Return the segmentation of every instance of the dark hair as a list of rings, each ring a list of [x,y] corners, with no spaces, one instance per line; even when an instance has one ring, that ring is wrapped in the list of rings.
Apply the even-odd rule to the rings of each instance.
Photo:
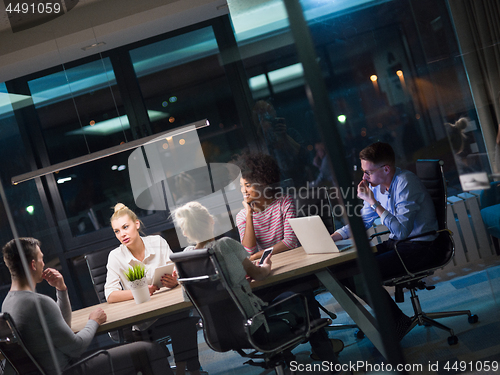
[[[20,255],[15,239],[13,239],[3,246],[3,255],[4,261],[8,268],[12,276],[18,278],[26,278],[26,274],[21,261]],[[20,242],[28,264],[35,259],[37,252],[37,246],[40,247],[41,245],[40,241],[34,238],[28,237],[23,238],[18,238]]]
[[[359,154],[359,159],[371,162],[374,164],[378,164],[383,163],[391,166],[395,166],[395,154],[393,148],[387,143],[380,142],[376,142],[368,146],[362,150]]]
[[[244,154],[238,157],[235,163],[241,170],[242,178],[251,183],[256,183],[264,186],[264,187],[279,183],[280,179],[280,172],[279,167],[275,159],[269,155],[261,153],[254,153],[252,154]]]

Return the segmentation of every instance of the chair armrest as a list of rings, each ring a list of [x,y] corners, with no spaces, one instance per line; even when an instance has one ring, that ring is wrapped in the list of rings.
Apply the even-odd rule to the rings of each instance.
[[[381,232],[377,233],[373,233],[375,234],[370,235],[369,239],[371,240],[376,237],[387,234],[390,234],[390,231],[388,230],[386,231]]]
[[[444,230],[432,230],[434,231],[429,231],[421,234],[410,237],[407,238],[402,240],[398,240],[398,242],[401,242],[410,240],[421,237],[439,233],[440,232]],[[381,235],[390,234],[390,231],[388,230],[386,231],[385,231],[377,233],[370,235],[370,240],[376,237]]]
[[[245,328],[248,339],[254,348],[261,352],[269,352],[280,351],[294,343],[298,340],[301,341],[309,337],[311,324],[309,317],[309,312],[306,297],[301,294],[295,293],[266,307],[261,311],[250,318],[245,324]],[[282,335],[283,340],[269,348],[262,347],[261,343],[256,342],[251,332],[252,325],[256,322],[261,322],[265,320],[264,325],[268,325],[270,329],[268,333],[272,332],[273,323],[281,323],[281,328],[286,325],[289,330],[290,340]],[[264,318],[259,319],[260,315]]]
[[[217,274],[213,274],[215,275],[204,275],[195,277],[185,278],[179,278],[177,281],[182,284],[196,283],[199,282],[212,281],[217,280],[221,277]]]
[[[67,367],[63,370],[63,374],[66,374],[68,370],[72,369],[95,357],[102,354],[107,356],[108,358],[109,365],[110,369],[110,374],[113,375],[115,374],[111,356],[107,350],[100,350],[80,360],[68,367]]]
[[[412,277],[416,276],[411,272],[409,271],[400,254],[398,250],[397,249],[398,244],[400,243],[409,241],[416,238],[427,236],[433,234],[438,234],[442,232],[447,232],[451,237],[452,233],[450,230],[446,229],[442,229],[440,230],[436,230],[430,231],[413,236],[407,238],[402,240],[397,240],[395,243],[394,249],[404,269],[408,276]]]

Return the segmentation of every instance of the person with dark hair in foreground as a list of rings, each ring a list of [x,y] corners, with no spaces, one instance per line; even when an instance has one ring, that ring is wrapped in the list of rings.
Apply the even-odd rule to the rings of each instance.
[[[91,342],[100,324],[104,323],[107,318],[105,312],[99,307],[91,313],[84,329],[75,334],[71,329],[71,307],[66,286],[62,275],[56,270],[52,268],[44,268],[43,254],[40,248],[40,242],[33,238],[20,238],[19,241],[28,264],[29,276],[25,273],[16,241],[12,240],[3,247],[3,254],[4,260],[11,274],[12,282],[11,288],[2,305],[2,311],[10,314],[24,341],[29,351],[47,374],[57,374],[56,368],[49,350],[49,345],[35,304],[39,304],[47,325],[59,367],[62,371],[75,360],[80,358]],[[140,371],[173,375],[167,359],[167,352],[158,345],[147,342],[139,342],[115,347],[107,350],[111,357],[116,374],[136,375]],[[100,375],[109,374],[108,357],[101,355],[88,360],[73,371],[83,370],[94,375]],[[52,298],[35,292],[30,285],[30,276],[34,285],[46,280],[50,286],[56,288],[57,298],[57,304]],[[16,373],[11,366],[7,364],[4,375]],[[148,364],[149,369],[142,368],[142,363]]]
[[[396,241],[438,229],[438,224],[433,202],[426,188],[417,176],[409,171],[395,167],[395,154],[391,146],[387,143],[377,142],[363,149],[359,155],[364,176],[357,188],[358,195],[364,202],[361,213],[367,230],[379,216],[381,221],[389,230],[390,235],[388,240],[378,245],[375,257],[383,279],[387,279],[395,275],[405,273],[404,269],[398,256],[394,249]],[[398,250],[404,262],[418,268],[432,264],[434,251],[433,242],[438,235],[432,234],[398,244]],[[403,313],[387,292],[387,300],[390,306],[394,318],[399,339],[402,339],[411,323],[411,319]],[[332,239],[336,241],[350,237],[349,225],[346,225],[332,234]]]

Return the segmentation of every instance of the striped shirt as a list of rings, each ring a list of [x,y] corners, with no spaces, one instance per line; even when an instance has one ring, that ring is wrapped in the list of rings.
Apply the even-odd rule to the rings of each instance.
[[[296,217],[296,212],[294,200],[289,196],[282,196],[273,201],[263,212],[253,212],[253,222],[257,246],[250,248],[244,247],[249,254],[252,254],[273,246],[282,241],[289,249],[297,248],[299,244],[298,240],[287,219]],[[246,224],[246,209],[242,209],[236,216],[236,221],[240,236],[240,240],[243,240]]]

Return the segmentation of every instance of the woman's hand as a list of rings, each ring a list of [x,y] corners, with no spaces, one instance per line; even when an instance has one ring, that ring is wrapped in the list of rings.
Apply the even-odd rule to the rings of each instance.
[[[259,266],[264,269],[265,269],[265,275],[266,277],[270,274],[272,266],[272,260],[271,262],[272,253],[265,258],[263,263]]]
[[[250,214],[256,211],[254,209],[255,201],[251,201],[247,202],[247,200],[243,200],[243,202],[242,202],[247,214],[250,213]]]
[[[153,295],[154,292],[160,289],[155,285],[148,285],[150,295]]]
[[[175,270],[172,275],[168,274],[163,275],[161,278],[162,285],[168,288],[173,288],[178,285],[177,276]]]
[[[263,250],[260,251],[255,253],[249,256],[249,258],[251,261],[260,260],[261,257],[263,253]]]

